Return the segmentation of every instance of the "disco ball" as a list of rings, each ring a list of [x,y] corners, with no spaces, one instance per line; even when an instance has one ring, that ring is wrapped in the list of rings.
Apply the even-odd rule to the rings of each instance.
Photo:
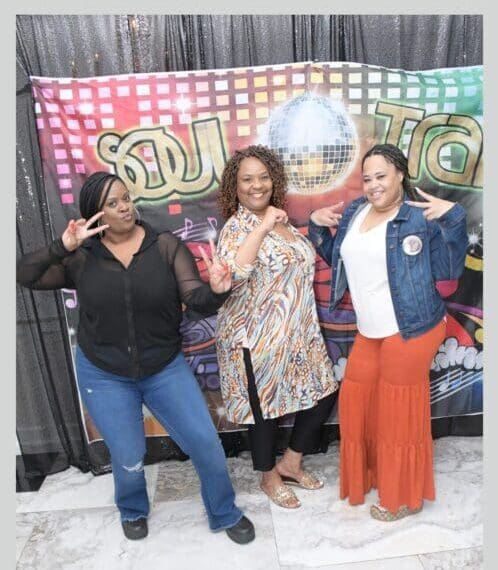
[[[310,93],[306,93],[287,102],[276,110],[270,117],[261,141],[277,153],[284,163],[287,176],[289,192],[295,192],[305,194],[315,194],[324,192],[338,186],[351,172],[358,154],[358,141],[354,124],[344,107],[340,102]]]

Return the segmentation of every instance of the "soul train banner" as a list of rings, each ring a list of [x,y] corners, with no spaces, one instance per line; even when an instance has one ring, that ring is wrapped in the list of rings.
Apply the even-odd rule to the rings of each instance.
[[[283,158],[288,176],[288,207],[291,221],[305,234],[310,211],[343,200],[347,203],[362,194],[360,158],[376,142],[396,143],[408,156],[412,183],[431,193],[461,203],[467,210],[469,242],[465,268],[458,290],[446,297],[448,311],[447,336],[434,359],[431,372],[431,401],[433,417],[482,413],[482,354],[483,332],[482,289],[482,193],[483,189],[482,66],[413,72],[343,62],[309,63],[191,72],[126,75],[86,78],[31,78],[47,196],[55,234],[63,232],[69,218],[78,217],[78,193],[85,177],[97,170],[107,170],[123,177],[143,218],[159,230],[169,229],[188,244],[205,278],[205,268],[198,254],[198,245],[215,239],[223,223],[216,205],[217,190],[226,159],[237,149],[253,143],[267,144]],[[240,430],[226,419],[220,393],[214,338],[215,316],[198,322],[185,317],[182,327],[185,353],[202,389],[218,431]],[[315,288],[321,326],[337,377],[341,379],[356,329],[352,305],[345,303],[332,313],[328,312],[330,269],[317,257]],[[63,291],[68,330],[74,348],[76,339],[78,299],[75,291]],[[145,411],[146,434],[160,436],[166,433],[149,412]],[[83,410],[89,442],[101,438]],[[328,421],[336,424],[336,412]]]

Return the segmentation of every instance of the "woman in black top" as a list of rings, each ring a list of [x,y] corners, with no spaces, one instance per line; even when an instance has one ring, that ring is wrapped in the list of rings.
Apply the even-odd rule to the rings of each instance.
[[[228,268],[214,256],[212,261],[201,251],[209,273],[209,285],[202,282],[192,255],[186,246],[170,232],[157,233],[146,223],[138,220],[129,192],[120,177],[104,172],[96,172],[85,181],[80,194],[81,219],[70,221],[62,236],[47,247],[26,255],[18,262],[17,279],[20,284],[33,289],[77,288],[80,305],[76,367],[79,390],[84,403],[110,451],[115,487],[115,498],[126,538],[135,539],[146,537],[149,508],[143,464],[145,445],[142,404],[146,405],[175,441],[192,460],[200,478],[202,496],[212,531],[224,529],[232,540],[239,543],[250,542],[254,537],[254,526],[234,504],[235,495],[227,472],[224,452],[198,384],[182,354],[179,328],[182,316],[182,303],[203,315],[213,314],[229,295],[231,280]]]

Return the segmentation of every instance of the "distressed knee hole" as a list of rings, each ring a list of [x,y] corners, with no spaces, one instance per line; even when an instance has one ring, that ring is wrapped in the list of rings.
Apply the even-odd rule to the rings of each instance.
[[[142,459],[141,461],[140,461],[136,464],[132,466],[123,465],[123,467],[126,471],[131,472],[140,472],[144,470],[144,467]]]

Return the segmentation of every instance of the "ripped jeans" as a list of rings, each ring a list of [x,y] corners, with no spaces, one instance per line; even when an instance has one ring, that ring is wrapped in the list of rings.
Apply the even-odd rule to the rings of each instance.
[[[78,346],[76,353],[77,380],[81,397],[92,419],[110,451],[115,488],[115,501],[123,520],[133,520],[148,516],[149,504],[144,473],[143,460],[146,451],[142,403],[149,409],[183,451],[190,456],[201,482],[201,492],[211,530],[215,531],[231,527],[241,519],[243,513],[234,505],[235,495],[227,470],[224,451],[196,379],[181,352],[160,372],[139,380],[113,374],[102,370],[89,361]]]

